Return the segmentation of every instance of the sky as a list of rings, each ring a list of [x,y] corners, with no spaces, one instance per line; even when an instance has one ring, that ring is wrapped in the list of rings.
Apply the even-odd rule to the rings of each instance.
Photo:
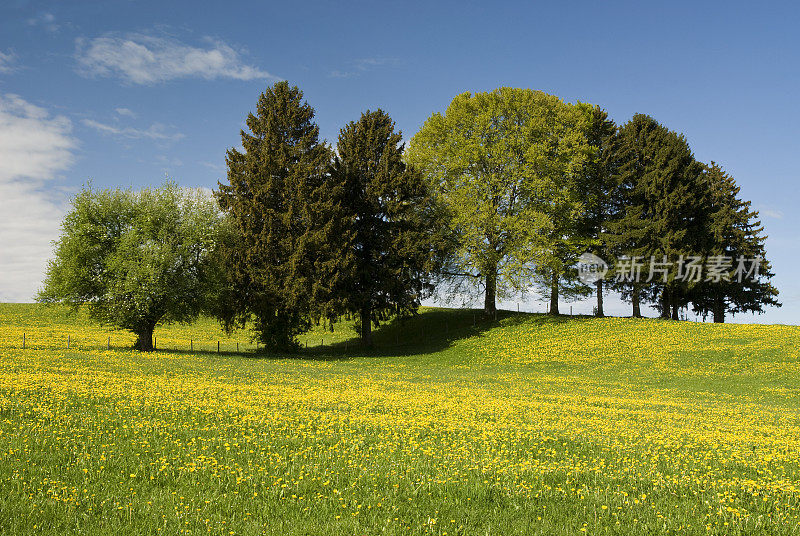
[[[236,2],[80,0],[42,1],[3,0],[0,4],[0,301],[31,301],[40,285],[70,197],[89,181],[97,188],[161,185],[167,176],[185,187],[214,188],[225,176],[225,150],[238,146],[243,121],[267,86],[284,79],[299,87],[315,110],[322,137],[334,144],[340,128],[369,108],[387,110],[408,140],[432,113],[444,110],[453,97],[465,91],[489,91],[502,86],[530,88],[602,106],[619,125],[643,112],[686,137],[699,161],[715,161],[737,179],[743,197],[759,210],[768,235],[767,250],[783,306],[759,316],[739,315],[734,321],[800,324],[800,282],[795,275],[800,256],[797,172],[800,72],[800,7],[791,3],[687,2]],[[544,302],[530,296],[505,302],[504,307],[542,312]],[[628,315],[630,307],[608,296],[607,313]],[[592,301],[571,304],[575,313],[591,313]]]

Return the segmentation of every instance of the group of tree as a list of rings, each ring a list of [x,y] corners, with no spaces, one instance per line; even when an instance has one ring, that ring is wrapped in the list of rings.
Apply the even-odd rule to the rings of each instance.
[[[84,189],[72,202],[39,300],[88,306],[94,318],[136,332],[140,350],[152,349],[152,331],[159,322],[190,320],[202,312],[215,315],[228,330],[250,325],[266,348],[295,348],[297,336],[318,322],[332,325],[343,318],[355,318],[363,343],[370,346],[372,328],[389,319],[415,313],[423,299],[438,291],[470,296],[482,293],[485,313],[493,314],[497,301],[535,289],[550,297],[550,312],[557,315],[559,301],[597,294],[596,314],[603,315],[603,295],[610,286],[633,304],[633,316],[639,316],[642,302],[659,306],[663,316],[676,318],[680,308],[691,304],[696,312],[723,322],[726,313],[761,312],[766,305],[778,305],[768,262],[762,259],[759,276],[745,281],[682,281],[673,265],[666,277],[630,281],[618,277],[589,286],[579,280],[574,263],[587,250],[605,258],[658,256],[673,261],[690,257],[741,256],[764,258],[764,231],[749,203],[740,199],[736,182],[717,165],[697,163],[684,137],[641,114],[618,128],[598,106],[568,103],[538,90],[503,88],[490,92],[458,95],[444,113],[433,114],[406,147],[390,116],[381,110],[367,112],[341,129],[335,149],[320,139],[313,111],[298,88],[280,81],[262,93],[241,134],[242,148],[227,151],[227,179],[211,197],[170,184],[140,192]]]
[[[665,318],[679,319],[679,310],[690,305],[696,313],[723,323],[726,313],[763,312],[765,306],[779,306],[769,263],[765,257],[763,227],[749,201],[741,200],[735,180],[716,164],[698,163],[684,137],[640,113],[618,128],[603,109],[583,103],[570,104],[539,91],[502,88],[489,93],[465,93],[456,97],[444,113],[432,115],[412,139],[406,155],[407,162],[425,175],[437,201],[444,206],[455,247],[449,254],[442,274],[460,289],[469,284],[483,289],[485,312],[494,312],[496,299],[536,289],[549,299],[549,313],[559,315],[559,303],[596,294],[595,314],[603,316],[604,279],[590,286],[580,280],[575,265],[582,254],[589,251],[603,259],[640,259],[639,278],[622,277],[614,267],[604,286],[613,288],[632,304],[633,316],[641,316],[641,303],[653,304]],[[683,277],[687,259],[704,262],[714,258],[757,262],[742,281],[731,277],[736,266],[724,266],[717,278],[701,272],[698,279]]]

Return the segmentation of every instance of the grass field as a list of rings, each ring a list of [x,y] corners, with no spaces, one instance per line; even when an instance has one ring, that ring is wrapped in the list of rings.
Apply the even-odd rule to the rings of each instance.
[[[145,356],[126,349],[134,338],[91,325],[83,314],[67,316],[64,309],[4,304],[0,306],[0,534],[273,534],[277,535],[438,534],[800,534],[800,327],[718,325],[652,320],[568,318],[506,313],[496,322],[473,322],[472,311],[426,309],[417,318],[383,327],[376,333],[377,350],[368,354],[355,349],[352,329],[317,330],[308,336],[309,348],[292,357],[252,355],[246,333],[226,338],[212,321],[157,329],[159,351]]]

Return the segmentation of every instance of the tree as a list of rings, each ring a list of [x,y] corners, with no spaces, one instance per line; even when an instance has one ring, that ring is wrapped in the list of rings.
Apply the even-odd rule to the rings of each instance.
[[[230,223],[228,238],[221,243],[219,253],[227,278],[216,312],[227,329],[244,326],[251,320],[262,344],[271,349],[291,349],[296,347],[296,336],[309,328],[312,320],[320,314],[319,304],[327,302],[329,289],[328,282],[318,271],[329,255],[325,253],[332,229],[329,166],[332,153],[327,145],[319,141],[319,127],[313,122],[314,110],[303,99],[302,91],[282,80],[268,89],[259,98],[255,113],[250,113],[245,121],[250,132],[241,131],[243,152],[232,148],[227,153],[228,185],[220,183],[217,198]]]
[[[338,228],[336,261],[326,274],[333,283],[332,310],[358,315],[362,343],[367,346],[372,344],[372,325],[393,316],[416,312],[421,300],[432,291],[432,274],[436,269],[442,235],[437,217],[438,212],[426,184],[421,176],[403,162],[402,136],[387,113],[381,110],[364,112],[360,119],[349,123],[340,131],[332,174],[337,210],[334,220]]]
[[[610,260],[610,252],[603,239],[613,210],[612,206],[616,185],[614,178],[615,170],[615,161],[612,154],[612,143],[617,132],[617,128],[614,122],[608,118],[608,113],[596,105],[591,110],[587,133],[587,138],[593,153],[584,166],[579,186],[585,209],[577,231],[585,238],[592,253],[605,260]],[[599,318],[604,316],[603,296],[604,292],[603,279],[599,278],[595,283],[596,302],[595,313]]]
[[[535,274],[535,262],[549,262],[547,238],[556,236],[557,228],[552,219],[553,214],[562,209],[565,217],[574,216],[581,207],[567,191],[567,178],[580,168],[589,150],[583,129],[577,127],[583,116],[578,109],[551,95],[527,89],[500,88],[488,93],[464,93],[455,97],[444,114],[434,113],[413,138],[407,153],[407,160],[423,172],[448,215],[450,229],[458,239],[446,275],[460,278],[484,289],[484,312],[495,312],[497,298],[527,290]]]
[[[605,240],[616,256],[641,264],[639,279],[617,283],[623,288],[623,297],[629,297],[633,301],[634,316],[640,316],[640,299],[658,303],[663,317],[678,319],[678,309],[688,292],[685,285],[676,279],[676,269],[679,259],[696,255],[702,251],[702,220],[705,207],[704,193],[700,179],[700,169],[684,137],[667,129],[648,116],[638,113],[627,123],[621,127],[613,142],[612,155],[617,183],[614,204],[614,214],[608,225]]]
[[[762,312],[765,305],[782,306],[777,300],[778,291],[769,281],[774,275],[766,258],[764,229],[758,218],[758,212],[751,209],[749,201],[743,201],[739,196],[740,189],[733,178],[715,163],[704,166],[703,181],[708,192],[709,206],[707,217],[705,259],[718,259],[719,266],[728,266],[718,278],[706,276],[693,290],[690,295],[694,311],[704,317],[711,313],[714,322],[724,322],[727,313]],[[753,268],[757,273],[736,273],[739,269],[748,272]]]
[[[206,302],[210,254],[214,247],[219,214],[215,202],[201,191],[181,189],[173,183],[166,183],[163,187],[135,192],[127,190],[94,190],[87,186],[72,201],[72,207],[64,219],[61,235],[55,243],[55,258],[50,261],[45,281],[37,299],[45,303],[64,303],[76,307],[87,304],[91,317],[105,324],[132,331],[137,337],[135,348],[145,351],[153,350],[153,331],[161,323],[192,321],[198,316]]]

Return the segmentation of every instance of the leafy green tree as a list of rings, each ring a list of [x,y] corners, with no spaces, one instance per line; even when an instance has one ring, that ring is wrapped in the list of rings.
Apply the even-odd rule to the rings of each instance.
[[[331,158],[330,148],[319,140],[319,128],[313,121],[314,109],[303,100],[302,91],[282,80],[268,89],[259,97],[255,113],[249,113],[246,122],[249,132],[241,131],[243,151],[231,149],[227,152],[228,184],[220,183],[216,198],[229,221],[228,232],[219,249],[220,262],[226,275],[216,312],[227,328],[243,327],[251,320],[262,344],[271,349],[291,349],[296,347],[296,336],[309,328],[312,320],[320,314],[319,304],[327,303],[330,288],[327,279],[320,276],[320,266],[331,256],[325,254],[333,227],[329,170]]]
[[[161,323],[190,321],[196,318],[206,303],[211,252],[214,248],[219,214],[215,201],[201,191],[181,189],[171,182],[162,187],[135,192],[128,190],[96,190],[86,187],[72,201],[72,207],[63,221],[61,235],[55,243],[55,257],[51,262],[38,300],[45,303],[64,303],[76,307],[87,305],[92,318],[103,323],[131,331],[137,335],[136,348],[145,351],[153,350],[153,330]]]
[[[392,316],[416,312],[421,300],[433,290],[432,275],[438,267],[440,246],[443,238],[436,208],[427,186],[422,177],[403,162],[402,136],[388,114],[381,110],[364,112],[360,119],[349,123],[340,131],[332,174],[337,211],[333,219],[337,228],[335,262],[325,273],[334,288],[331,308],[342,314],[355,314],[360,320],[359,327],[363,345],[372,345],[372,326]]]
[[[706,261],[716,258],[720,267],[729,266],[717,277],[709,277],[708,273],[689,295],[694,311],[704,317],[711,314],[714,322],[725,322],[726,313],[763,312],[765,306],[782,306],[777,300],[778,291],[769,281],[774,275],[766,258],[764,229],[758,218],[758,212],[751,209],[751,202],[742,200],[739,195],[740,189],[733,177],[714,162],[704,166],[703,181],[708,191],[709,207],[705,232],[707,239],[705,254]],[[755,268],[757,273],[748,273]]]
[[[487,93],[464,93],[455,97],[444,114],[434,113],[413,138],[406,156],[408,161],[423,172],[448,215],[450,228],[456,238],[456,246],[445,274],[458,278],[484,290],[484,312],[495,312],[497,299],[527,290],[536,274],[535,265],[560,267],[559,255],[553,247],[558,235],[559,223],[554,221],[554,215],[567,220],[580,214],[581,206],[569,189],[569,179],[580,169],[589,151],[582,123],[586,117],[581,110],[543,92],[526,89],[501,88]]]

